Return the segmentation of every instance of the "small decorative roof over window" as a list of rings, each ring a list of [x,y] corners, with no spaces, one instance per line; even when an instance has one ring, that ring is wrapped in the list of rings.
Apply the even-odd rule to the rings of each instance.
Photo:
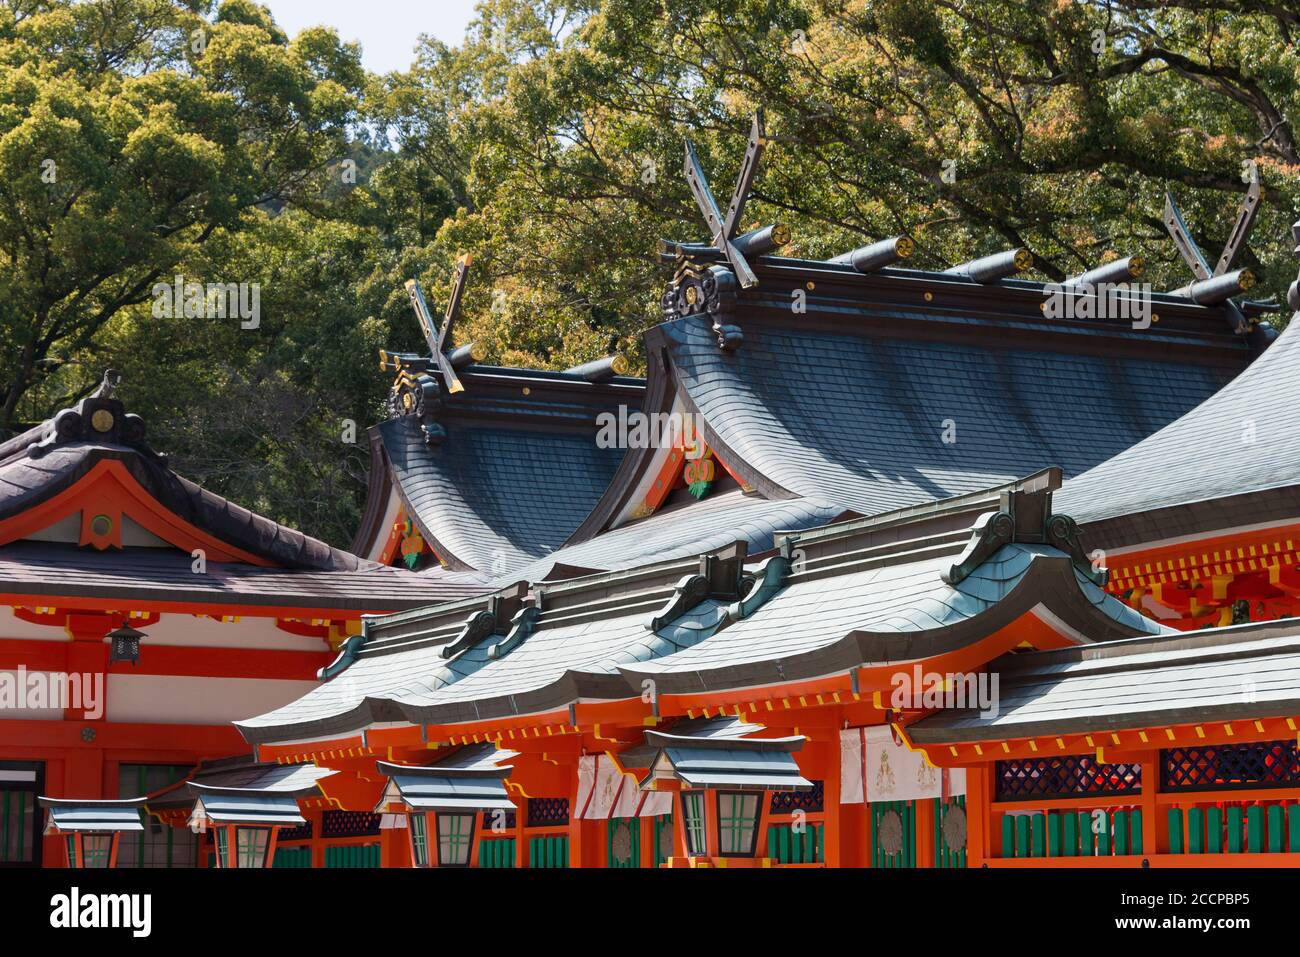
[[[463,747],[430,765],[418,766],[377,762],[378,770],[391,779],[376,809],[377,814],[387,810],[391,803],[401,803],[416,811],[471,812],[495,810],[514,811],[515,805],[508,797],[504,783],[512,768],[498,763],[517,756],[516,752],[500,750],[489,743]]]
[[[141,812],[145,802],[145,798],[101,800],[63,799],[41,796],[39,800],[40,805],[50,810],[44,834],[87,832],[142,831]]]
[[[645,732],[646,744],[659,750],[641,786],[643,790],[656,790],[659,780],[675,779],[692,788],[706,787],[793,791],[810,790],[814,784],[802,776],[792,754],[801,749],[806,739],[802,735],[774,738],[755,738],[746,736],[762,728],[734,718],[679,722],[670,733],[651,731]]]

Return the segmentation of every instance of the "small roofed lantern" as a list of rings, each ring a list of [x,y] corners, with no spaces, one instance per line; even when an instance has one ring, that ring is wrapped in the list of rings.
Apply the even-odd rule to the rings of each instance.
[[[110,662],[129,661],[133,666],[138,663],[140,654],[140,643],[143,638],[147,637],[144,633],[132,627],[125,621],[122,626],[106,635],[110,641]]]
[[[44,834],[62,837],[68,868],[115,868],[122,831],[142,832],[141,812],[145,799],[94,800],[61,799],[40,797],[40,805],[50,810]]]
[[[190,829],[199,834],[213,828],[216,864],[220,868],[270,868],[273,862],[277,836],[281,828],[299,827],[307,823],[298,806],[298,798],[320,796],[318,780],[335,773],[332,769],[303,765],[255,765],[248,768],[244,779],[235,785],[210,785],[189,781],[187,787],[197,798],[189,820]]]
[[[501,750],[490,744],[464,746],[431,765],[417,766],[378,762],[378,770],[389,778],[389,783],[374,812],[384,816],[384,824],[391,827],[398,823],[392,818],[405,818],[413,867],[470,867],[475,865],[481,829],[475,826],[483,814],[483,827],[492,828],[494,819],[504,822],[505,815],[516,810],[504,786],[512,768],[498,763],[516,756],[516,752]]]
[[[641,789],[677,791],[677,816],[680,821],[679,846],[684,845],[687,860],[670,859],[669,866],[695,866],[708,862],[738,864],[737,858],[766,866],[765,841],[762,824],[768,809],[768,791],[809,791],[814,785],[802,776],[793,757],[807,739],[801,736],[763,739],[745,736],[762,728],[733,718],[682,721],[669,733],[646,731],[646,745],[658,749]]]

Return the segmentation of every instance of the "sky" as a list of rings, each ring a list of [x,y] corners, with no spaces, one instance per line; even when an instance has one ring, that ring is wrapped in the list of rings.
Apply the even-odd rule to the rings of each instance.
[[[368,70],[378,73],[408,69],[414,57],[413,52],[418,36],[427,33],[449,44],[459,44],[473,15],[474,0],[258,0],[270,9],[276,22],[291,37],[305,27],[319,25],[334,26],[343,41],[358,41],[362,45],[363,63]]]

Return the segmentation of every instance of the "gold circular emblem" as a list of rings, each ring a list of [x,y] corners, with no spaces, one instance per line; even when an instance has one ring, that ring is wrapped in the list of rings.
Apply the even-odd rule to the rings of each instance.
[[[878,842],[880,847],[888,856],[901,852],[904,846],[903,827],[900,815],[895,811],[891,809],[884,812],[879,819],[878,830]]]
[[[944,816],[942,828],[944,843],[947,849],[953,852],[960,852],[966,848],[967,838],[967,819],[964,810],[959,806],[949,806]]]
[[[698,297],[698,292],[696,286],[688,286],[685,291],[686,304],[693,306],[697,303]]]
[[[413,396],[409,393],[404,393],[402,396],[402,404],[404,409],[411,410],[414,404]]]
[[[659,833],[659,853],[662,858],[667,859],[673,857],[675,852],[673,829],[669,826],[663,826]]]
[[[618,821],[610,825],[615,829],[612,837],[611,848],[615,862],[622,864],[630,864],[632,859],[632,834],[630,825],[625,821]]]
[[[107,432],[111,430],[115,421],[113,414],[109,411],[105,409],[99,409],[94,412],[91,417],[91,423],[93,428],[99,432]]]

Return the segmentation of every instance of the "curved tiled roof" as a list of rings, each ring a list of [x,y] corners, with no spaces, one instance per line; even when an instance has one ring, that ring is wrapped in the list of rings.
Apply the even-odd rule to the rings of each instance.
[[[144,422],[126,412],[120,400],[98,394],[0,446],[0,522],[27,512],[75,486],[102,463],[116,463],[165,510],[223,543],[269,564],[209,561],[202,572],[195,572],[189,550],[154,547],[128,547],[103,551],[62,542],[17,540],[0,546],[0,590],[11,595],[100,598],[136,608],[132,602],[237,605],[250,608],[336,610],[347,613],[390,611],[487,592],[485,585],[453,574],[419,575],[373,563],[250,511],[176,474],[144,440]]]
[[[983,488],[1047,466],[1061,466],[1068,477],[1084,471],[1153,433],[1227,385],[1249,360],[1246,344],[1230,336],[1218,316],[1177,321],[1174,303],[1155,303],[1158,310],[1170,312],[1166,326],[1137,331],[1114,323],[1047,320],[1035,314],[1043,296],[1041,284],[1005,282],[973,299],[968,289],[945,289],[932,278],[914,281],[933,291],[933,302],[909,307],[861,287],[874,277],[837,275],[827,264],[795,263],[764,271],[758,291],[741,293],[735,318],[745,338],[735,351],[721,350],[708,316],[690,316],[665,323],[650,335],[665,347],[680,388],[704,418],[711,443],[733,468],[750,469],[747,480],[772,494],[808,495],[866,515]],[[797,278],[816,286],[805,317],[789,317],[789,285]]]
[[[994,665],[1001,677],[997,712],[957,709],[938,712],[909,727],[911,738],[921,744],[939,744],[1117,730],[1292,715],[1300,705],[1300,638],[1294,621],[1252,623],[1185,634],[1134,639],[1101,646],[1022,654],[999,660]]]
[[[759,284],[734,293],[724,308],[732,339],[723,347],[713,314],[671,315],[646,335],[649,379],[587,382],[575,374],[470,366],[464,373],[465,391],[437,400],[438,434],[426,445],[418,416],[407,415],[376,427],[376,475],[391,475],[403,502],[444,564],[494,580],[547,577],[550,568],[606,570],[709,549],[731,520],[754,552],[769,549],[774,530],[807,528],[848,512],[869,515],[983,489],[1051,465],[1076,476],[1153,433],[1231,382],[1268,338],[1234,335],[1225,311],[1161,293],[1150,298],[1157,320],[1142,329],[1126,319],[1050,319],[1042,309],[1052,286],[1018,279],[981,283],[963,276],[890,268],[865,276],[850,265],[764,256],[752,262]],[[653,415],[680,408],[701,414],[705,439],[752,496],[743,502],[703,502],[629,521],[664,501],[637,502],[664,463],[653,449],[598,449],[593,418],[620,405]],[[372,489],[371,519],[378,517],[389,486],[387,478]],[[803,294],[803,311],[791,310],[793,293]],[[373,542],[378,521],[367,523],[364,537]]]
[[[827,524],[843,515],[842,510],[813,498],[770,500],[732,490],[674,509],[664,510],[639,521],[612,529],[585,541],[563,547],[530,564],[512,571],[500,580],[545,581],[554,569],[564,567],[594,571],[616,570],[696,555],[743,540],[750,556],[772,550],[777,532],[796,531]]]
[[[1071,556],[1054,547],[1012,540],[960,577],[955,570],[986,533],[969,523],[998,497],[974,496],[928,510],[912,510],[887,521],[845,523],[790,541],[800,551],[771,557],[752,583],[741,583],[742,549],[700,557],[695,575],[690,562],[675,562],[536,587],[519,614],[490,605],[485,626],[483,602],[470,601],[369,621],[366,639],[335,677],[285,708],[236,724],[250,742],[330,737],[354,733],[375,723],[452,724],[547,713],[580,701],[636,698],[645,678],[653,678],[659,693],[681,694],[714,689],[748,687],[843,673],[854,668],[943,654],[1003,633],[1012,622],[1031,614],[1046,618],[1061,635],[1079,642],[1114,640],[1162,629],[1088,581]],[[1050,509],[1050,492],[1005,491],[1004,508],[1024,508],[1029,527],[1034,507]],[[732,573],[731,593],[715,590]]]
[[[240,605],[253,614],[257,607],[332,610],[349,613],[393,611],[483,594],[490,589],[485,585],[440,573],[421,574],[366,562],[355,568],[302,569],[267,567],[243,563],[208,562],[202,573],[195,573],[189,552],[158,548],[130,548],[102,552],[66,543],[18,542],[0,547],[0,593],[26,596],[99,598],[133,608],[132,601],[154,603]]]
[[[375,427],[374,453],[384,458],[371,466],[390,475],[401,500],[442,562],[454,569],[499,576],[557,549],[584,519],[615,473],[623,454],[622,449],[597,447],[597,416],[604,411],[616,413],[620,405],[638,409],[644,390],[643,380],[620,377],[593,383],[576,374],[473,366],[462,374],[466,391],[445,397],[435,419],[442,434],[428,443],[418,415],[395,416]],[[379,498],[390,494],[386,487],[372,487],[370,512],[379,511]]]
[[[400,493],[441,558],[488,573],[504,574],[559,547],[596,501],[617,465],[621,450],[596,448],[592,433],[584,435],[448,424],[443,444],[430,449],[413,420],[399,417],[377,426],[390,467],[400,483]]]
[[[250,511],[176,474],[144,441],[144,423],[136,416],[128,414],[120,400],[96,395],[83,400],[76,408],[65,410],[47,422],[0,445],[0,521],[31,509],[71,487],[102,461],[119,461],[150,496],[178,517],[230,545],[286,568],[352,571],[379,566]],[[110,424],[100,431],[91,424],[96,414],[104,414]]]
[[[997,618],[1006,623],[1043,603],[1062,616],[1071,605],[1072,624],[1092,642],[1166,630],[1105,593],[1073,569],[1066,555],[1049,546],[1013,544],[1004,546],[961,582],[950,586],[939,577],[953,562],[949,554],[909,563],[856,570],[832,578],[792,575],[787,586],[755,615],[738,622],[686,650],[619,669],[635,683],[646,678],[654,679],[660,693],[691,693],[812,678],[834,671],[836,661],[843,670],[868,662],[904,661],[947,651],[995,632]],[[1028,580],[1036,567],[1038,579]]]
[[[1161,430],[1097,466],[1063,484],[1058,496],[1060,507],[1082,523],[1102,520],[1300,485],[1300,324],[1292,322],[1273,345],[1233,382]],[[1238,516],[1248,522],[1252,519],[1250,507]],[[1253,514],[1259,519],[1259,502]]]

